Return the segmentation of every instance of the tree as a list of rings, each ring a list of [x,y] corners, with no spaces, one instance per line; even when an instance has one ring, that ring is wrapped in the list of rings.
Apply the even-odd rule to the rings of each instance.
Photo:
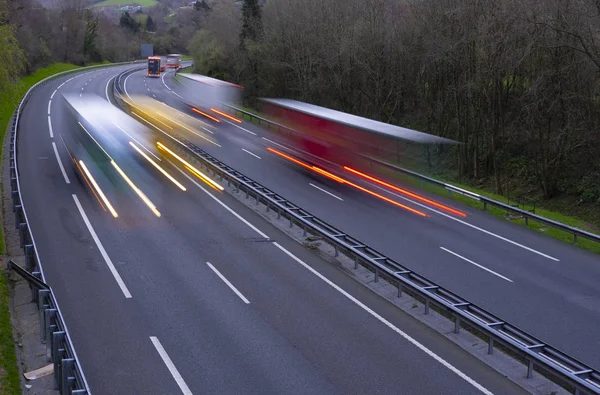
[[[245,48],[247,40],[257,41],[262,37],[262,33],[261,10],[257,0],[244,0],[242,6],[242,27],[240,33],[240,44],[241,48]]]
[[[99,61],[100,57],[96,47],[96,41],[98,34],[98,19],[95,17],[90,9],[88,9],[86,15],[87,13],[87,21],[86,28],[84,36],[83,53],[85,55],[90,59],[95,61]]]
[[[138,22],[126,11],[121,15],[119,25],[120,27],[130,31],[130,32],[135,33],[139,32],[140,28],[140,26]]]
[[[18,96],[17,87],[17,81],[22,71],[24,70],[25,56],[19,45],[15,35],[15,27],[8,23],[7,5],[5,0],[0,0],[0,58],[3,59],[2,66],[0,69],[0,97],[6,98],[12,101],[16,101]]]
[[[146,30],[150,32],[155,32],[156,30],[156,26],[151,16],[148,16],[146,23]]]

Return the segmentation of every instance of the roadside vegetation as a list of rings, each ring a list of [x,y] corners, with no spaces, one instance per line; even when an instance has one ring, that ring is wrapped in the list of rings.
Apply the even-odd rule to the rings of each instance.
[[[197,72],[244,85],[247,106],[256,108],[257,97],[286,97],[451,138],[461,143],[460,147],[441,156],[422,172],[502,197],[537,201],[538,205],[600,227],[600,105],[598,99],[598,79],[600,68],[600,45],[597,39],[600,11],[594,0],[579,0],[576,5],[560,0],[513,0],[485,2],[462,2],[454,0],[383,0],[366,5],[363,1],[310,0],[300,2],[288,0],[244,0],[240,8],[236,2],[223,0],[215,3],[205,20],[188,45]]]

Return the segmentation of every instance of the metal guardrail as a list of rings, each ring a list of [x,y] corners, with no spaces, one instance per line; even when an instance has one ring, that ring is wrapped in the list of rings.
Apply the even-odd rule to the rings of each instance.
[[[405,292],[423,301],[425,314],[429,314],[431,308],[437,308],[448,318],[454,321],[454,332],[459,333],[462,328],[468,328],[488,340],[488,354],[492,354],[499,345],[509,350],[517,360],[526,361],[527,371],[526,377],[531,378],[536,368],[554,377],[553,381],[558,382],[574,394],[600,394],[600,372],[571,357],[499,318],[493,314],[449,291],[413,271],[297,206],[282,196],[258,183],[210,155],[180,135],[175,134],[173,141],[166,142],[173,149],[189,159],[197,161],[221,180],[226,180],[229,186],[234,186],[236,192],[244,192],[247,198],[253,198],[256,204],[266,205],[266,211],[276,210],[278,219],[282,217],[289,220],[289,227],[297,226],[301,228],[305,237],[310,240],[323,240],[334,248],[336,258],[341,253],[353,259],[357,268],[359,264],[374,272],[376,283],[382,278],[397,286],[399,298]]]
[[[24,250],[25,256],[25,269],[11,261],[8,262],[8,269],[14,271],[29,282],[32,293],[32,299],[37,303],[40,313],[40,340],[46,344],[46,354],[48,361],[54,363],[54,381],[55,389],[59,390],[61,395],[82,394],[90,395],[91,391],[86,380],[57,301],[50,286],[46,284],[40,259],[35,241],[29,226],[29,222],[20,191],[20,186],[17,155],[18,151],[18,134],[20,127],[20,120],[23,109],[36,89],[54,79],[69,74],[76,73],[92,69],[129,64],[134,62],[121,63],[91,66],[70,70],[53,75],[37,83],[28,90],[20,102],[12,121],[10,136],[9,157],[11,193],[16,227],[19,231],[20,245]]]
[[[510,212],[518,215],[525,219],[525,224],[528,225],[530,219],[558,229],[568,233],[572,234],[576,243],[579,236],[595,242],[600,242],[600,235],[596,234],[552,220],[534,213],[472,192],[415,172],[372,157],[363,157],[372,162],[397,172],[402,173],[443,188],[451,192],[457,193],[478,201],[482,202],[484,211],[486,210],[488,205],[498,207]],[[233,113],[239,113],[252,119],[257,120],[259,125],[265,124],[269,130],[272,128],[279,132],[284,131],[290,133],[299,133],[290,128],[236,107],[227,104],[227,106]]]

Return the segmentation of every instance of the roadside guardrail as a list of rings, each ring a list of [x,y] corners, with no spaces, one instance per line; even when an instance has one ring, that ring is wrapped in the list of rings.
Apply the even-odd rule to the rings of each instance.
[[[509,355],[520,361],[525,361],[527,378],[533,377],[534,370],[538,369],[552,377],[552,381],[561,385],[574,394],[600,394],[600,372],[571,357],[491,313],[418,274],[376,250],[304,210],[282,196],[258,183],[210,155],[180,135],[175,133],[175,139],[167,143],[180,154],[203,165],[207,171],[235,188],[235,192],[245,193],[246,199],[253,198],[256,205],[264,205],[267,211],[276,210],[278,219],[282,217],[289,221],[290,228],[296,226],[302,228],[304,236],[308,239],[324,241],[332,246],[336,257],[343,254],[354,260],[356,269],[360,264],[373,272],[377,283],[382,278],[397,287],[399,297],[406,293],[424,302],[424,314],[429,314],[431,307],[442,311],[444,316],[454,322],[454,333],[459,333],[462,328],[466,328],[488,341],[488,354],[493,354],[495,348],[501,346],[509,351]]]
[[[55,74],[37,83],[29,89],[21,100],[12,120],[9,150],[10,183],[12,198],[12,207],[15,217],[15,225],[19,232],[20,246],[24,249],[25,257],[25,269],[10,260],[7,265],[8,269],[15,272],[28,281],[31,289],[33,301],[37,303],[40,314],[40,341],[46,344],[46,354],[48,361],[54,363],[54,385],[61,395],[92,395],[76,353],[57,301],[51,287],[46,283],[40,258],[34,238],[29,226],[29,222],[21,194],[18,166],[18,141],[20,126],[20,120],[23,109],[36,89],[54,79],[65,75],[99,68],[131,64],[136,62],[113,63],[79,68]]]
[[[600,235],[596,234],[552,220],[529,211],[525,210],[519,208],[455,186],[418,173],[389,163],[376,158],[364,156],[364,158],[373,163],[380,165],[389,169],[415,178],[421,181],[426,182],[444,188],[450,192],[457,193],[481,202],[485,211],[488,205],[500,208],[524,218],[526,226],[532,220],[555,228],[573,235],[573,241],[577,242],[578,237],[582,237],[595,242],[600,242]],[[226,105],[234,114],[238,113],[249,118],[257,121],[259,125],[266,125],[268,129],[273,129],[278,132],[293,133],[299,133],[290,128],[231,105]]]

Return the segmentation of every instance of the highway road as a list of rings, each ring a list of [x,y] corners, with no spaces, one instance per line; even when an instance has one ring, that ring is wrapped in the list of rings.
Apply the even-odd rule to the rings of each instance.
[[[230,196],[212,190],[163,161],[162,166],[186,188],[184,192],[141,158],[124,160],[136,152],[125,150],[128,139],[118,130],[114,130],[115,148],[109,152],[160,213],[160,218],[142,202],[125,181],[90,164],[90,170],[119,216],[114,219],[78,175],[62,139],[82,132],[72,121],[60,94],[66,93],[106,97],[110,81],[130,65],[90,71],[56,79],[38,89],[25,107],[20,131],[18,160],[22,196],[43,267],[44,279],[53,286],[93,394],[299,393],[355,393],[518,394],[524,391],[432,330],[420,324],[331,265],[326,264]],[[134,90],[163,89],[161,80],[152,80],[147,89],[138,72],[128,80]],[[231,153],[231,160],[254,173],[249,160],[261,161],[239,149],[244,156]],[[244,136],[233,137],[240,129],[218,129],[219,136],[231,133],[230,141],[245,142]],[[381,204],[352,196],[364,207],[370,204],[372,213]],[[272,158],[284,174],[297,174]],[[280,186],[284,194],[289,182]]]
[[[239,124],[224,119],[220,124],[213,123],[215,145],[197,138],[194,142],[211,154],[269,188],[281,194],[296,204],[412,269],[576,358],[596,368],[600,368],[600,338],[596,335],[600,322],[600,289],[597,284],[600,273],[600,261],[596,255],[530,231],[523,227],[503,221],[476,209],[464,206],[445,198],[418,191],[422,195],[464,211],[468,217],[461,218],[421,204],[372,184],[369,188],[391,199],[427,213],[429,217],[423,218],[346,186],[314,174],[309,174],[300,167],[266,150],[271,147],[282,151],[276,134],[249,122]],[[132,73],[124,85],[130,95],[147,95],[183,111],[188,109],[182,102],[184,92],[170,71],[160,79],[145,79],[142,73]]]

